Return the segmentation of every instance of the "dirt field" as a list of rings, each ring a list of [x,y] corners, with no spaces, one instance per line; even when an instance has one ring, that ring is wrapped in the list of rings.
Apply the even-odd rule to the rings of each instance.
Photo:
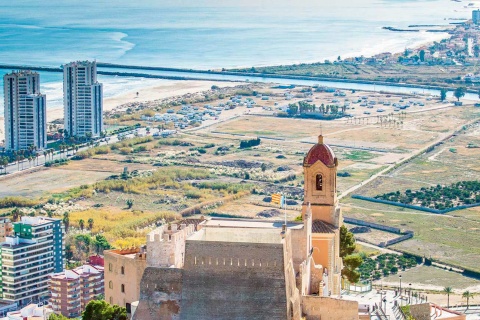
[[[480,292],[480,280],[474,278],[466,277],[456,272],[445,270],[437,267],[421,265],[417,267],[401,272],[402,278],[402,283],[406,286],[403,288],[421,289],[425,289],[442,291],[444,287],[450,286],[457,291],[469,290],[472,292]],[[384,283],[382,284],[398,286],[399,282],[398,274],[396,275],[392,275],[385,278],[380,281],[376,281],[375,284]]]

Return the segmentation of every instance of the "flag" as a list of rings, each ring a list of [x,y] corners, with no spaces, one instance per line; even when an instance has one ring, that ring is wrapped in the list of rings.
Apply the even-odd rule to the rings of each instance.
[[[281,198],[280,207],[285,207],[286,205],[286,200],[284,196],[282,194]]]
[[[271,203],[281,205],[282,201],[282,197],[283,198],[281,194],[272,194],[271,197],[272,198]]]

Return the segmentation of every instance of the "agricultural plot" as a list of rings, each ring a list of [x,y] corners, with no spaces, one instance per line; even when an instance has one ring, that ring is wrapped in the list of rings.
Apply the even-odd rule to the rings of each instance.
[[[382,204],[363,201],[350,198],[342,200],[342,208],[344,216],[414,231],[414,238],[394,245],[392,247],[414,254],[423,256],[462,267],[479,271],[478,258],[480,251],[478,244],[480,240],[480,220],[478,215],[479,211],[462,210],[454,212],[456,216],[432,214]],[[473,218],[476,213],[477,219]]]

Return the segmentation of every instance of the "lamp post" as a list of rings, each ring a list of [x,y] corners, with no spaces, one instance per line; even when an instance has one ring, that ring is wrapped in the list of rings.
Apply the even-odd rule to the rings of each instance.
[[[411,285],[413,284],[409,283],[409,304],[412,304],[413,297],[412,296],[411,289]]]
[[[401,297],[402,291],[401,281],[402,279],[402,275],[399,275],[399,294]]]

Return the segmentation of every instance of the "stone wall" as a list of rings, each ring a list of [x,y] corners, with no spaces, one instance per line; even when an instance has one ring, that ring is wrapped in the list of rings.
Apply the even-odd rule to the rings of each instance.
[[[147,267],[142,278],[139,304],[133,318],[135,320],[155,320],[159,319],[166,320],[175,320],[180,319],[183,276],[183,269]]]
[[[325,297],[311,296],[305,296],[302,300],[302,310],[307,320],[359,320],[358,309],[358,303],[355,301],[349,301]]]
[[[171,267],[182,268],[184,259],[186,238],[194,232],[195,225],[184,225],[186,224],[179,225],[173,224],[169,226],[164,225],[154,230],[147,235],[147,266],[166,267]]]
[[[287,319],[287,309],[286,286],[284,269],[283,244],[230,243],[226,242],[187,241],[186,250],[185,269],[182,298],[182,319],[202,320],[219,319]]]

